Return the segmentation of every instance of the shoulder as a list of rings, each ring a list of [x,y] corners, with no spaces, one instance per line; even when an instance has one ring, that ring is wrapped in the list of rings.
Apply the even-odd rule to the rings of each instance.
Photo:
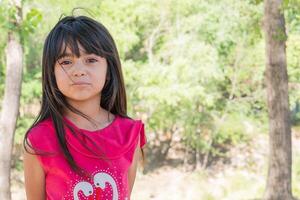
[[[118,123],[119,121],[118,125],[125,131],[129,131],[130,130],[131,134],[132,132],[137,133],[141,132],[144,128],[144,122],[140,119],[135,119],[128,117],[118,116],[119,118]]]
[[[28,133],[27,138],[32,145],[36,148],[41,148],[45,147],[45,145],[56,140],[55,130],[53,126],[52,120],[48,118],[38,123],[28,130]]]
[[[54,128],[52,122],[50,118],[48,118],[40,122],[35,125],[30,129],[28,131],[28,136],[31,137],[41,136],[40,137],[47,135],[47,134],[44,133],[48,133],[54,130]]]
[[[118,117],[123,125],[127,125],[131,126],[136,125],[140,125],[144,124],[142,120],[140,119],[136,119],[129,117],[122,116],[118,115],[115,116]]]
[[[127,133],[127,137],[128,137],[132,138],[135,143],[139,141],[141,149],[145,145],[147,141],[145,133],[145,127],[144,122],[140,119],[135,119],[128,117],[120,117],[121,119],[120,125],[122,128],[123,131],[124,129]]]

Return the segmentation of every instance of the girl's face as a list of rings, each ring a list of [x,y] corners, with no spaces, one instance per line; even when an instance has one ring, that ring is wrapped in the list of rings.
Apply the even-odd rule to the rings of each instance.
[[[99,98],[102,90],[105,83],[107,70],[107,63],[106,59],[100,56],[93,54],[86,54],[84,50],[80,44],[78,44],[80,51],[80,57],[76,57],[67,46],[65,54],[60,57],[57,61],[55,65],[54,71],[57,85],[59,90],[65,97],[68,102],[82,102],[94,98]]]

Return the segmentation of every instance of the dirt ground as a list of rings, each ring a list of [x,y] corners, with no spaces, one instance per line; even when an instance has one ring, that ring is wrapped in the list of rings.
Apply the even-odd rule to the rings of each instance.
[[[139,173],[133,190],[132,199],[135,200],[169,200],[167,199],[174,200],[199,200],[200,194],[200,185],[197,176],[196,172],[184,172],[183,169],[175,168],[163,167],[156,171],[145,176]]]

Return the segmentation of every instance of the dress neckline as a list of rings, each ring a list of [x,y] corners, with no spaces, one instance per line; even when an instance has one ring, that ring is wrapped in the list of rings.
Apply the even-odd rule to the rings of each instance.
[[[112,122],[106,126],[102,128],[95,130],[91,130],[80,128],[73,122],[65,116],[63,116],[64,120],[72,126],[77,129],[84,132],[91,133],[96,133],[101,132],[109,128],[115,124],[118,118],[118,115],[117,114],[113,115],[115,116]]]

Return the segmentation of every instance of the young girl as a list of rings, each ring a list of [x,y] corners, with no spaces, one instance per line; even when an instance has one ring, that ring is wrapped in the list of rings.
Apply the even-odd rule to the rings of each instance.
[[[26,134],[24,140],[24,169],[27,200],[36,200],[47,199],[51,200],[68,199],[77,200],[81,199],[96,200],[129,200],[136,174],[137,164],[146,140],[144,132],[144,123],[140,120],[134,120],[127,116],[126,94],[119,56],[113,39],[105,27],[98,22],[85,16],[66,16],[56,24],[47,37],[44,45],[42,65],[42,100],[40,112],[36,120]]]

